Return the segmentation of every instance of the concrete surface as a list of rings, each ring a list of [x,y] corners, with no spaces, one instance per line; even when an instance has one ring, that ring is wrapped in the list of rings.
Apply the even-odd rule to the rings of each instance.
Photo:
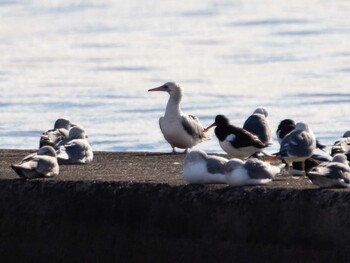
[[[3,262],[43,262],[237,262],[323,262],[330,261],[347,262],[350,245],[350,194],[348,190],[319,189],[304,179],[297,180],[281,176],[271,184],[263,187],[228,187],[224,185],[187,185],[181,175],[183,156],[154,153],[120,153],[96,152],[93,164],[61,166],[61,174],[55,178],[28,180],[19,179],[9,166],[18,161],[32,151],[0,150],[0,257]]]

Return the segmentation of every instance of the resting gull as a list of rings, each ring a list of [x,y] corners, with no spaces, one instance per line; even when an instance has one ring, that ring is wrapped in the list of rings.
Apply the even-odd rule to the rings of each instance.
[[[243,130],[244,129],[250,132],[258,137],[265,144],[270,142],[272,138],[272,134],[270,126],[267,117],[268,117],[268,113],[265,107],[258,107],[253,113],[253,114],[248,117],[243,126]]]

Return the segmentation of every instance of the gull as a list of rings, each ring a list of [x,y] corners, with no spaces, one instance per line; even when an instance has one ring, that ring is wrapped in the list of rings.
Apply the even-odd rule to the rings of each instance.
[[[243,130],[244,129],[250,132],[258,137],[265,144],[270,142],[272,137],[272,133],[267,119],[268,115],[266,108],[262,107],[258,107],[253,113],[253,114],[248,117],[243,126]]]
[[[264,143],[255,135],[242,128],[240,128],[230,124],[228,119],[223,115],[217,115],[213,124],[212,124],[205,129],[206,131],[211,128],[216,126],[215,130],[215,134],[219,141],[221,148],[227,153],[232,156],[236,158],[242,159],[246,159],[256,153],[262,152],[264,148],[269,146],[269,143]]]
[[[316,140],[314,135],[312,131],[309,127],[305,122],[298,122],[295,127],[295,129],[285,136],[281,142],[280,149],[278,155],[281,158],[287,163],[289,171],[289,175],[293,175],[292,166],[293,162],[302,162],[302,171],[305,171],[305,165],[304,161],[310,157],[311,157],[313,153],[316,148]]]
[[[159,119],[159,123],[161,131],[166,141],[171,145],[173,153],[177,153],[176,152],[175,148],[185,149],[185,154],[189,148],[191,148],[209,137],[205,133],[201,124],[196,116],[184,114],[180,109],[180,105],[183,94],[182,88],[177,84],[173,82],[168,82],[163,85],[159,87],[150,89],[147,91],[160,91],[167,92],[170,96],[166,108],[164,116]]]
[[[87,138],[86,134],[84,129],[78,126],[75,126],[69,130],[69,133],[67,138],[57,145],[56,145],[58,160],[60,164],[86,164],[92,162],[93,158],[93,152],[91,147],[86,138]]]
[[[348,131],[344,133],[343,137],[339,139],[335,142],[334,143],[331,149],[331,155],[333,156],[338,153],[342,153],[346,155],[349,162],[350,160],[350,131]]]
[[[281,170],[284,166],[284,164],[277,166],[272,165],[268,163],[255,158],[248,159],[246,162],[240,159],[235,158],[228,161],[225,165],[225,171],[226,179],[227,183],[231,186],[256,185],[266,184],[272,181],[275,176],[281,172]]]
[[[346,188],[350,187],[350,168],[348,163],[347,158],[344,154],[336,154],[331,162],[319,165],[307,173],[308,177],[312,183],[317,185],[320,187],[325,188],[342,187]]]
[[[59,166],[57,160],[57,155],[53,147],[49,146],[44,146],[39,149],[37,153],[34,153],[27,156],[18,164],[12,164],[11,167],[20,177],[25,178],[49,177],[55,176],[59,174]]]
[[[227,159],[219,156],[211,156],[207,155],[204,151],[198,150],[193,150],[187,154],[184,160],[183,173],[184,178],[190,183],[195,184],[221,184],[226,183],[224,168],[225,163],[228,161]]]
[[[46,145],[49,145],[53,147],[68,136],[68,132],[71,127],[76,126],[67,119],[63,118],[58,118],[60,119],[57,119],[54,125],[54,128],[47,131],[43,133],[42,134],[40,138],[39,147],[40,148]]]

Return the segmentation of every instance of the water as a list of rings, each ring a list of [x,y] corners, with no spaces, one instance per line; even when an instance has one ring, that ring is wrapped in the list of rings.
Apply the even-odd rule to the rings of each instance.
[[[281,119],[288,118],[307,121],[321,142],[331,144],[346,131],[350,129],[349,107],[350,97],[350,2],[345,0],[307,2],[303,0],[287,1],[241,1],[187,0],[185,5],[182,1],[110,1],[64,0],[50,1],[38,0],[18,1],[0,0],[0,148],[32,149],[37,147],[40,134],[51,127],[58,117],[65,117],[85,127],[94,150],[117,151],[171,151],[170,147],[164,140],[158,126],[158,118],[163,115],[168,95],[164,93],[147,93],[148,89],[172,80],[181,84],[186,91],[182,106],[184,111],[198,116],[205,127],[211,124],[218,113],[227,115],[233,124],[240,126],[256,107],[262,105],[269,109],[271,126],[274,131]],[[222,152],[214,134],[213,139],[200,145],[205,151]],[[271,151],[275,151],[278,147],[275,139]]]

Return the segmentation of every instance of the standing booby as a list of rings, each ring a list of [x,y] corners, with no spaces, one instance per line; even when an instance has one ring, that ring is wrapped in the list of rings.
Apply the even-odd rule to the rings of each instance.
[[[76,126],[67,119],[63,118],[58,118],[60,119],[57,119],[54,125],[54,128],[47,131],[42,134],[40,138],[39,147],[40,148],[46,145],[49,145],[53,147],[68,136],[68,132],[71,127]]]
[[[208,156],[204,151],[198,150],[193,150],[187,154],[184,160],[183,173],[184,178],[190,183],[195,184],[221,184],[226,183],[226,180],[224,168],[225,163],[228,161],[227,159],[219,156]]]
[[[228,119],[223,115],[216,115],[214,123],[205,129],[207,131],[212,127],[216,126],[215,131],[215,135],[217,136],[220,145],[223,150],[230,155],[236,158],[242,159],[246,159],[256,153],[262,152],[265,147],[270,145],[264,143],[255,135],[249,132],[244,129],[234,126],[230,124]]]
[[[231,186],[256,185],[266,184],[272,181],[272,180],[277,174],[281,173],[281,170],[284,166],[284,164],[277,166],[272,165],[268,163],[255,158],[248,159],[247,161],[243,161],[235,158],[228,161],[225,165],[225,171],[226,179],[227,183]]]
[[[265,107],[258,107],[253,113],[253,114],[248,117],[243,126],[243,130],[244,129],[250,132],[258,137],[265,144],[270,142],[272,138],[272,134],[270,126],[267,117],[268,117],[268,113]]]
[[[74,126],[76,127],[71,128],[68,135],[66,139],[56,146],[57,152],[58,160],[60,164],[86,164],[92,162],[93,158],[93,152],[91,147],[86,138],[87,138],[85,130],[78,126]]]
[[[176,152],[175,148],[185,149],[185,154],[187,151],[187,149],[191,148],[197,144],[208,138],[199,120],[196,116],[184,114],[181,110],[180,105],[183,94],[182,88],[177,84],[173,82],[168,82],[163,85],[159,87],[147,90],[150,91],[162,91],[167,92],[170,96],[166,108],[165,115],[159,119],[160,128],[166,141],[171,145],[173,153],[177,153]]]
[[[310,157],[311,157],[313,153],[316,148],[316,140],[314,135],[312,131],[309,127],[305,122],[298,122],[295,127],[295,129],[285,136],[281,142],[281,146],[278,155],[279,157],[284,159],[288,166],[289,173],[292,177],[292,162],[302,162],[302,170],[305,171],[305,165],[304,161]]]
[[[38,152],[27,156],[18,164],[11,165],[12,168],[20,177],[25,178],[50,177],[55,176],[59,174],[59,166],[57,160],[57,155],[53,147],[49,146],[44,146],[38,150]]]
[[[324,188],[329,187],[346,187],[346,188],[350,187],[350,168],[348,163],[347,158],[344,154],[336,154],[333,158],[332,162],[322,164],[316,167],[307,173],[307,175],[311,182],[319,186]]]

